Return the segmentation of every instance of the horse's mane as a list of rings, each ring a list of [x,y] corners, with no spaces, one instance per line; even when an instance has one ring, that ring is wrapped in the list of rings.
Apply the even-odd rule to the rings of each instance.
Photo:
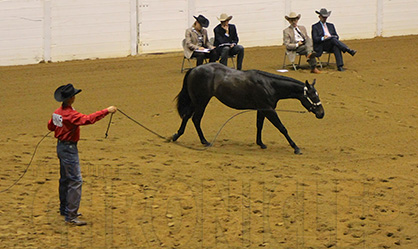
[[[271,78],[279,80],[283,80],[290,81],[290,82],[302,85],[304,85],[304,83],[298,80],[288,77],[267,72],[258,70],[254,70],[257,74],[270,78]]]

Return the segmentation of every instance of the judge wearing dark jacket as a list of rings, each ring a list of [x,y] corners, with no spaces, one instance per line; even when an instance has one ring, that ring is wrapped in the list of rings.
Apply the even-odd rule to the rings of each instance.
[[[315,11],[319,16],[320,21],[317,23],[312,25],[312,34],[313,46],[318,58],[320,57],[324,51],[331,53],[334,53],[338,70],[339,71],[344,71],[342,53],[348,53],[353,56],[354,56],[357,51],[349,48],[344,43],[339,40],[339,37],[333,24],[326,22],[327,18],[330,16],[331,12],[324,8],[319,11]]]
[[[214,42],[214,46],[216,47],[217,54],[221,56],[220,63],[227,65],[228,57],[230,56],[237,55],[237,69],[241,71],[244,55],[244,47],[238,44],[239,39],[237,33],[236,26],[232,24],[229,24],[229,21],[233,18],[224,13],[217,17],[220,22],[214,29],[215,38]]]

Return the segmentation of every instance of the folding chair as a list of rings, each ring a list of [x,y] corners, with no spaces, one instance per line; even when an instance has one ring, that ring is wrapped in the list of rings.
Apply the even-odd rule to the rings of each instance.
[[[328,51],[323,51],[323,53],[321,57],[325,55],[325,56],[328,55],[328,57],[327,62],[322,62],[320,59],[320,57],[317,57],[318,63],[322,70],[323,66],[329,66],[330,64],[330,58],[332,53],[326,52]]]
[[[300,64],[302,55],[301,55],[298,53],[295,54],[299,57],[297,65],[296,63],[295,65],[294,61],[290,64],[286,64],[286,60],[288,57],[288,52],[286,49],[285,51],[283,63],[283,67],[281,68],[285,69],[288,66],[292,65],[295,71],[296,71],[299,66],[300,68]]]

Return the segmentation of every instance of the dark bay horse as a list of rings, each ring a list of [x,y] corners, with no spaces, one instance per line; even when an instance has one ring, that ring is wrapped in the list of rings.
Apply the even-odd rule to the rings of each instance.
[[[314,113],[318,119],[324,118],[324,110],[319,98],[317,91],[314,87],[315,81],[311,84],[287,77],[256,70],[240,71],[227,67],[219,63],[208,63],[189,70],[185,75],[182,89],[177,97],[177,108],[182,121],[181,125],[177,133],[173,135],[173,141],[175,141],[184,133],[187,122],[191,117],[194,124],[202,144],[209,146],[210,144],[204,137],[200,124],[206,107],[213,95],[224,104],[232,108],[239,109],[250,109],[257,110],[257,128],[256,143],[265,150],[266,146],[262,141],[261,137],[264,120],[266,118],[284,135],[296,154],[301,154],[300,150],[290,137],[286,129],[280,120],[275,110],[277,103],[280,99],[286,99],[291,98],[298,99],[307,110]]]

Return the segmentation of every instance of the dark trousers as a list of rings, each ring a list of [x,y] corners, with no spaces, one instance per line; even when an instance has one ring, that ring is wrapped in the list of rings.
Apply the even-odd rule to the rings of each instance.
[[[229,56],[232,56],[237,55],[237,69],[240,70],[242,69],[242,65],[244,56],[244,47],[240,45],[235,45],[235,46],[231,48],[230,46],[223,46],[218,48],[218,54],[220,54],[221,60],[220,58],[220,63],[226,66],[227,66]]]
[[[308,54],[313,52],[312,50],[312,46],[303,45],[298,47],[295,51],[301,55],[305,55],[307,56]],[[316,58],[315,56],[311,56],[311,58],[307,60],[309,64],[311,69],[317,68],[316,67],[317,63]]]
[[[327,39],[322,42],[323,50],[328,52],[330,53],[334,53],[335,59],[336,59],[336,63],[338,67],[342,67],[344,65],[342,56],[342,52],[348,52],[346,51],[350,49],[345,44],[334,37]]]
[[[70,220],[77,217],[77,215],[81,199],[82,185],[82,179],[79,161],[78,151],[77,144],[73,143],[58,141],[57,146],[57,153],[60,163],[59,197],[60,201],[60,212],[66,216],[66,220]]]
[[[218,56],[215,49],[211,50],[210,53],[200,52],[195,52],[194,51],[191,57],[195,57],[197,61],[196,64],[196,66],[202,65],[204,60],[205,59],[209,59],[209,62],[216,62],[218,58]]]

